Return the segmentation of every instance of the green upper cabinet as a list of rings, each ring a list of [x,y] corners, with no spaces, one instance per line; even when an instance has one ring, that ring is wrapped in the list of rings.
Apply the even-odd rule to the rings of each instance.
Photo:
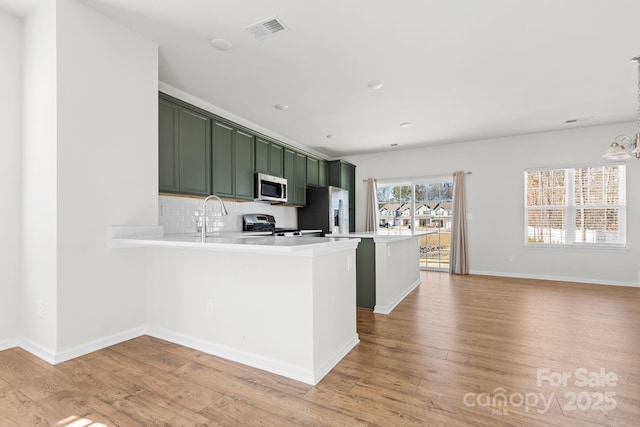
[[[178,178],[179,174],[178,167],[178,149],[179,110],[178,106],[160,98],[159,105],[159,187],[160,191],[175,192],[179,192],[179,185]]]
[[[212,151],[213,173],[212,179],[213,185],[213,194],[223,197],[247,200],[254,200],[254,136],[247,132],[236,129],[229,125],[220,121],[213,121]]]
[[[319,160],[315,158],[311,157],[306,157],[306,186],[319,186]]]
[[[327,161],[308,156],[306,164],[306,171],[307,175],[306,182],[307,186],[319,186],[323,187],[328,185],[328,165]]]
[[[293,188],[295,195],[294,203],[297,205],[306,205],[306,183],[307,173],[306,169],[307,163],[307,156],[301,153],[296,152],[294,168],[295,168],[295,180]]]
[[[348,190],[349,194],[349,214],[350,220],[349,227],[351,232],[355,231],[355,165],[349,163],[341,160],[337,160],[328,162],[329,170],[329,176],[328,181],[329,185],[339,187]]]
[[[284,148],[283,158],[284,162],[284,176],[287,180],[287,189],[288,195],[287,204],[299,206],[304,206],[306,202],[306,155],[290,149],[288,148]]]
[[[210,193],[210,175],[211,171],[210,154],[210,145],[211,133],[209,117],[193,110],[160,99],[159,106],[159,187],[160,191],[199,195],[206,195]]]
[[[235,165],[234,175],[235,179],[235,199],[254,200],[254,136],[246,132],[240,130],[236,130],[235,139],[235,151],[234,155],[235,159],[234,165]]]
[[[293,188],[295,180],[295,160],[296,152],[287,148],[284,148],[283,153],[283,177],[287,179],[287,204],[295,204],[295,192]]]
[[[206,195],[210,194],[210,136],[210,120],[208,117],[182,107],[180,111],[179,154],[179,168],[180,190],[192,194],[197,194]]]
[[[342,161],[328,161],[311,156],[273,140],[267,136],[257,136],[254,132],[165,94],[159,94],[159,188],[161,192],[195,195],[215,194],[221,197],[239,200],[254,200],[254,176],[257,171],[288,179],[288,194],[287,205],[304,206],[306,202],[306,187],[334,185],[349,190],[350,216],[354,216],[355,202],[355,165]]]
[[[260,137],[256,137],[255,148],[255,172],[259,172],[281,177],[283,176],[283,147],[276,143],[264,139]]]
[[[270,174],[275,176],[282,177],[284,176],[284,150],[283,146],[275,143],[271,143],[270,150]]]
[[[328,185],[328,165],[327,161],[323,160],[319,160],[318,171],[318,186],[319,186],[323,187]]]
[[[271,143],[259,137],[257,137],[255,141],[255,172],[265,173],[270,174],[270,147]]]
[[[234,129],[230,126],[215,120],[213,123],[212,155],[213,161],[213,194],[223,197],[233,198],[235,196],[234,185],[234,156],[233,158],[234,150]]]

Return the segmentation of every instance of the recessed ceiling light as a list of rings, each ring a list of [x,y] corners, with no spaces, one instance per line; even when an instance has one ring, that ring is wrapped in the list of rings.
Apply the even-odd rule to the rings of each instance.
[[[381,81],[377,80],[371,80],[367,85],[367,87],[373,90],[377,90],[383,87],[383,83]]]
[[[282,111],[285,111],[289,109],[289,106],[285,104],[275,104],[274,107],[275,108]]]
[[[330,135],[326,135],[326,138],[331,139],[335,139],[337,136],[333,134],[328,134]]]
[[[230,42],[224,39],[220,38],[215,38],[210,41],[210,42],[213,47],[219,50],[224,51],[229,50],[232,46]]]
[[[409,122],[404,122],[400,124],[400,127],[405,128],[407,128],[411,126],[411,123]]]

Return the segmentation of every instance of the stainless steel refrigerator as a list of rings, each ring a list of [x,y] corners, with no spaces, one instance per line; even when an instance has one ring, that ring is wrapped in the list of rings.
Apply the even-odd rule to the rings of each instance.
[[[298,208],[298,229],[321,229],[324,235],[349,233],[349,195],[347,190],[333,186],[326,187],[309,187],[306,191],[306,206],[302,208]]]

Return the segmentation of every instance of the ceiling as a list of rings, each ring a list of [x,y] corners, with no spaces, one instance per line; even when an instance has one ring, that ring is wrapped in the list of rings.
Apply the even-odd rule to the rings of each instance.
[[[82,0],[103,13],[159,43],[159,80],[271,131],[273,135],[295,141],[329,157],[456,142],[634,120],[637,112],[637,65],[628,61],[640,53],[640,0],[456,0],[348,0]],[[259,42],[245,27],[275,15],[290,29]],[[23,14],[39,0],[0,0],[0,6]],[[211,47],[211,38],[225,38],[233,46],[225,52]],[[375,91],[367,87],[371,80],[380,80],[384,85]],[[290,107],[284,112],[273,107],[281,103]]]

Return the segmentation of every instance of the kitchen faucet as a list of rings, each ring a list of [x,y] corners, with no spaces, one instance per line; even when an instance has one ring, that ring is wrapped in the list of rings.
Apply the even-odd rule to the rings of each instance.
[[[206,241],[206,227],[207,229],[206,222],[207,217],[206,214],[206,209],[207,201],[213,198],[217,199],[219,201],[221,208],[221,215],[224,216],[228,215],[228,212],[221,198],[216,195],[209,195],[204,199],[203,204],[202,212],[203,218],[201,232],[201,239],[203,243]]]

